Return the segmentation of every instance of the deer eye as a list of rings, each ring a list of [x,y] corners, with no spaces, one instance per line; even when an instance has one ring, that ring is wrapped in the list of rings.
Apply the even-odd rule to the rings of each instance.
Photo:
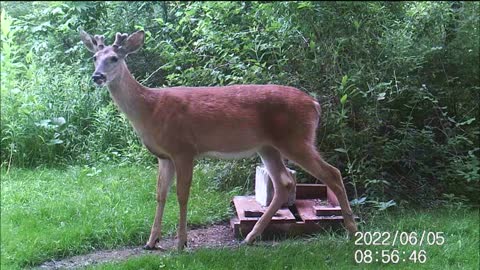
[[[97,59],[96,56],[93,56],[93,60],[95,63]]]
[[[118,60],[118,58],[114,56],[112,57],[111,58],[112,63],[113,62],[117,62]]]

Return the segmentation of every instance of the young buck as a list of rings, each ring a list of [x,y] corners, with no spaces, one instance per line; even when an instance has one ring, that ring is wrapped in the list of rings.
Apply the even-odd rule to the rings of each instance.
[[[335,194],[341,207],[345,225],[349,232],[354,233],[357,229],[339,170],[325,162],[315,148],[315,135],[320,115],[320,105],[310,96],[295,88],[276,85],[236,85],[221,87],[178,87],[155,89],[145,87],[135,80],[129,71],[125,62],[127,55],[138,51],[144,43],[144,31],[138,31],[130,35],[117,33],[113,45],[107,47],[104,43],[104,36],[92,36],[81,30],[80,35],[85,47],[94,54],[95,71],[92,76],[93,81],[99,86],[107,85],[110,94],[116,104],[129,120],[143,143],[150,152],[158,158],[157,208],[149,239],[144,248],[155,249],[161,233],[162,217],[169,187],[175,174],[177,181],[177,193],[180,212],[178,232],[178,249],[183,249],[187,242],[187,205],[190,189],[195,158],[206,156],[225,158],[235,158],[246,157],[258,153],[273,182],[274,190],[274,197],[269,207],[246,237],[245,242],[250,245],[254,240],[266,227],[275,213],[287,199],[290,190],[296,185],[286,169],[283,159],[288,159],[296,163],[313,176],[323,181]]]

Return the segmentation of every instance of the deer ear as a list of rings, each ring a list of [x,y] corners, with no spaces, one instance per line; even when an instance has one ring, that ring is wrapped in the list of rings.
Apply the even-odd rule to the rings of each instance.
[[[87,49],[91,52],[95,53],[97,49],[97,45],[95,40],[92,36],[81,29],[80,30],[80,37],[83,43]]]
[[[128,37],[121,47],[125,54],[135,53],[137,51],[143,46],[145,34],[143,30],[141,30],[134,33],[129,36]]]

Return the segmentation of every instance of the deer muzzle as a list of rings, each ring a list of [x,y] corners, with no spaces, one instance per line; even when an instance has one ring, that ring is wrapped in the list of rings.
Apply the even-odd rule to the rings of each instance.
[[[100,86],[104,84],[106,81],[106,77],[103,73],[95,72],[92,76],[92,80],[98,85]]]

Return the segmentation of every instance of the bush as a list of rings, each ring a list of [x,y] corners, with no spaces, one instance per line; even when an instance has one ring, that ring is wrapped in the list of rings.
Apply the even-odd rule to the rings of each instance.
[[[128,59],[129,67],[139,81],[148,86],[199,86],[256,83],[274,83],[294,86],[318,98],[323,105],[323,115],[317,138],[319,148],[330,162],[341,169],[350,197],[376,202],[403,201],[428,204],[440,197],[478,205],[478,159],[479,41],[478,20],[479,2],[414,2],[396,3],[368,2],[137,2],[126,5],[116,2],[6,3],[2,12],[2,127],[1,156],[3,166],[56,166],[60,164],[106,162],[131,162],[150,163],[154,160],[142,146],[126,120],[115,108],[105,89],[94,89],[89,80],[92,67],[90,56],[79,40],[77,28],[81,27],[91,33],[105,34],[110,43],[115,32],[131,32],[138,28],[146,30],[146,43],[143,50]],[[227,189],[251,180],[255,161],[224,162],[214,165],[205,160],[202,166],[219,166],[217,186]],[[251,181],[243,186],[251,191]],[[310,177],[300,172],[301,179]]]

